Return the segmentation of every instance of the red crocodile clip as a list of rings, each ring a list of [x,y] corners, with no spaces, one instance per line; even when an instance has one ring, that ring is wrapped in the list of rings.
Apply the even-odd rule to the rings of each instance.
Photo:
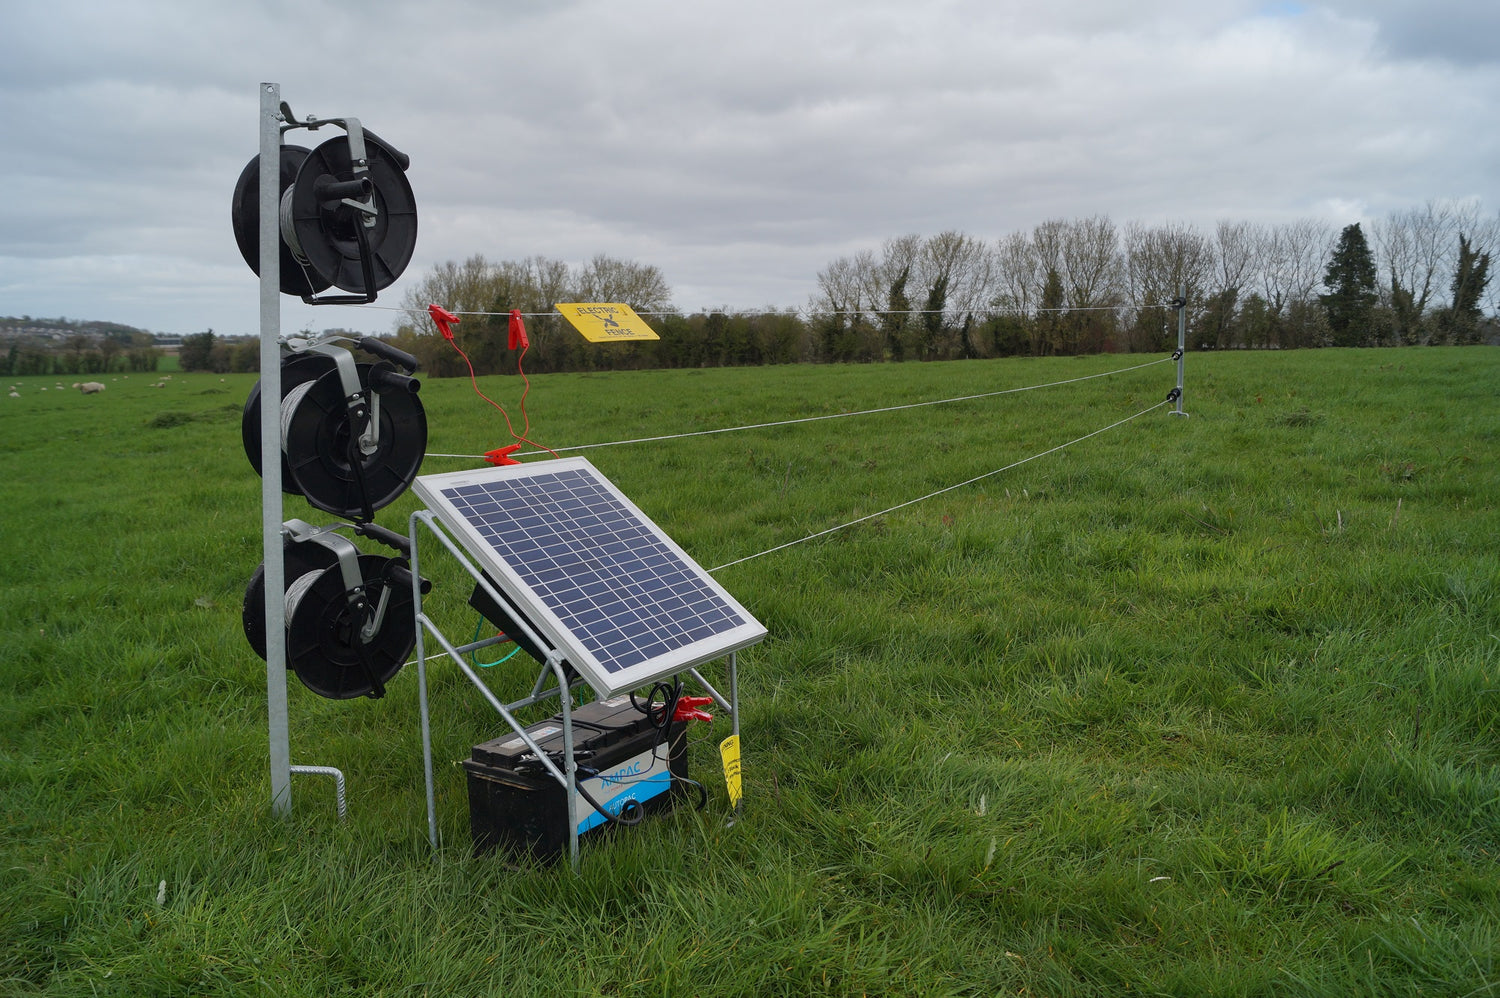
[[[431,317],[438,327],[440,332],[445,339],[451,342],[454,338],[451,328],[451,324],[460,323],[459,317],[438,305],[429,303],[428,310]]]
[[[712,715],[699,708],[713,703],[713,698],[709,696],[680,696],[677,701],[672,720],[676,722],[683,722],[694,720],[709,722],[713,720]]]
[[[485,457],[486,462],[494,466],[516,465],[521,463],[509,456],[519,449],[522,445],[518,443],[495,449],[486,452]]]
[[[529,341],[520,309],[513,309],[510,313],[508,332],[508,349],[529,348]]]

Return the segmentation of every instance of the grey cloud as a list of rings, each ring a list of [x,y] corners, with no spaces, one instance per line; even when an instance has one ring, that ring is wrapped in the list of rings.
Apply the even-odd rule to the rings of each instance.
[[[0,126],[12,137],[0,173],[0,313],[92,315],[173,331],[254,329],[255,285],[232,243],[228,220],[230,188],[256,147],[257,81],[274,79],[298,114],[354,113],[410,155],[422,229],[410,274],[479,251],[494,259],[539,254],[579,262],[601,251],[661,266],[683,306],[804,304],[818,269],[835,257],[899,234],[956,228],[990,239],[1046,219],[1108,212],[1118,219],[1281,219],[1353,207],[1376,213],[1435,197],[1476,195],[1497,206],[1495,63],[1415,56],[1442,44],[1396,2],[1315,6],[1187,0],[1046,5],[771,0],[758,4],[639,2],[246,2],[229,6],[161,0],[108,6],[61,0],[0,11]],[[315,314],[288,299],[286,324],[389,326],[390,314],[333,309]],[[1467,33],[1482,34],[1496,15],[1456,4]],[[291,136],[310,146],[330,133]]]

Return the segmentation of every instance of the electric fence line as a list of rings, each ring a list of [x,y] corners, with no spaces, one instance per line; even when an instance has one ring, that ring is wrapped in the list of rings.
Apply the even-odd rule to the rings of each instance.
[[[1021,459],[1003,467],[942,488],[928,494],[824,530],[770,548],[723,564],[707,570],[710,574],[819,538],[896,511],[997,475],[1039,458],[1055,453],[1075,444],[1108,431],[1170,404],[1170,400],[1164,400],[1141,411],[1102,428],[1048,449]]]
[[[694,315],[740,317],[769,315],[802,317],[825,316],[845,316],[849,317],[961,313],[977,316],[1002,315],[1029,316],[1051,313],[1090,312],[1116,312],[1157,308],[1175,308],[1170,301],[1093,306],[1058,306],[1054,307],[993,305],[969,308],[917,309],[855,309],[841,308],[819,309],[794,307],[778,308],[720,309],[708,308],[691,311],[680,309],[645,311],[634,310],[636,315],[646,317],[686,317]],[[427,307],[358,304],[345,306],[350,308],[399,312],[421,317],[427,315]],[[446,309],[452,316],[509,317],[512,311],[461,310]],[[563,317],[559,311],[525,312],[514,312],[524,319]]]
[[[962,401],[974,400],[1061,386],[1135,371],[1172,361],[1168,357],[1121,369],[1054,382],[936,400],[917,402],[850,412],[837,413],[752,424],[638,438],[559,447],[553,449],[557,453],[650,442],[658,442],[700,436],[767,428],[834,419],[883,413]],[[478,454],[427,453],[426,457],[485,460],[488,455]],[[539,449],[512,455],[516,457],[536,456],[547,452]]]

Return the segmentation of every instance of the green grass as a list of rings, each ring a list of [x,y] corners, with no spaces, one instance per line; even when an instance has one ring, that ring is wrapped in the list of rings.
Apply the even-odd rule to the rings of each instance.
[[[1067,450],[818,540],[723,569],[717,576],[771,631],[740,658],[747,811],[730,827],[714,746],[728,727],[699,730],[690,764],[713,788],[711,803],[585,843],[582,875],[470,856],[461,758],[499,728],[476,691],[447,663],[431,667],[442,849],[427,846],[414,670],[402,672],[383,701],[326,702],[291,682],[293,761],[342,767],[350,779],[350,821],[337,823],[329,780],[296,776],[292,819],[269,814],[264,670],[239,633],[242,590],[260,557],[259,487],[239,444],[247,376],[132,376],[89,398],[32,378],[0,403],[0,785],[5,827],[0,879],[0,993],[22,995],[727,995],[1500,994],[1500,466],[1500,350],[1462,349],[1192,355],[1183,420],[1159,410]],[[724,564],[993,470],[1156,404],[1173,382],[1168,365],[1077,385],[893,413],[583,452],[704,565]],[[567,375],[536,378],[529,404],[536,440],[560,446],[838,412],[1031,385],[1124,367],[1130,359],[1103,358]],[[460,380],[425,382],[432,452],[478,453],[504,443],[498,419]],[[438,584],[430,605],[456,635],[475,626],[460,576],[433,548],[423,566]],[[523,657],[491,671],[503,695],[534,678]],[[416,503],[408,495],[379,517],[399,530]],[[514,402],[519,383],[493,377],[486,392]],[[458,470],[474,462],[429,458],[423,471]],[[286,515],[322,518],[292,497]]]

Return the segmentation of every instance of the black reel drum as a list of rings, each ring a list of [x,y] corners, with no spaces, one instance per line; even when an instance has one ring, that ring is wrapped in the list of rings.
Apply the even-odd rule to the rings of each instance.
[[[310,153],[300,165],[283,222],[283,239],[303,255],[311,269],[344,291],[372,294],[390,285],[401,275],[413,255],[417,231],[417,216],[413,193],[405,174],[406,158],[366,131],[362,134],[367,153],[369,187],[378,213],[374,227],[364,227],[358,211],[350,209],[339,196],[340,186],[353,182],[354,174],[347,135],[328,140]],[[361,241],[368,247],[373,287],[366,283]]]
[[[247,587],[242,612],[242,623],[246,637],[252,648],[261,659],[266,659],[265,566],[262,562],[256,569]],[[284,580],[287,585],[308,573],[338,566],[338,558],[334,551],[318,543],[300,542],[285,537],[283,546]]]
[[[367,453],[352,440],[354,423],[338,370],[331,358],[313,353],[293,357],[282,366],[283,492],[304,496],[313,507],[347,518],[364,520],[366,512],[381,509],[399,497],[416,477],[425,454],[427,427],[425,410],[417,393],[418,381],[402,377],[390,363],[356,365],[378,436],[373,452]],[[260,383],[255,384],[242,413],[242,442],[252,465],[261,474]]]
[[[329,356],[317,354],[299,354],[283,358],[281,368],[282,396],[284,401],[287,394],[302,383],[316,379],[324,373],[335,369],[335,362]],[[258,475],[263,475],[262,458],[260,402],[261,385],[258,379],[253,386],[242,411],[242,443],[247,457]],[[295,495],[302,494],[295,482],[283,452],[282,475],[283,492]]]
[[[246,166],[235,184],[231,213],[234,237],[243,258],[258,276],[260,270],[259,247],[259,176],[260,157],[256,156]],[[283,238],[280,244],[280,289],[282,293],[306,297],[327,289],[332,284],[331,280],[305,268],[293,254],[291,248]],[[312,150],[296,145],[282,145],[280,152],[279,190],[284,199],[293,185],[299,169]]]
[[[364,584],[364,611],[350,602],[339,565],[308,573],[290,582],[286,593],[287,663],[306,687],[319,695],[335,700],[383,696],[385,684],[398,673],[415,646],[415,628],[409,570],[404,560],[363,554],[357,559]],[[361,633],[382,601],[385,609],[379,628],[366,641]]]
[[[410,569],[404,559],[365,554],[357,556],[363,592],[359,602],[351,602],[336,554],[318,544],[288,542],[286,549],[287,591],[285,597],[287,664],[310,691],[331,699],[383,696],[385,685],[399,672],[416,644]],[[265,659],[265,578],[262,564],[247,586],[242,617],[245,634],[256,654]],[[380,627],[367,636],[363,633],[384,599],[385,603]]]
[[[377,388],[369,392],[371,417],[379,433],[373,452],[366,454],[355,439],[355,421],[346,402],[338,371],[330,371],[293,389],[285,397],[282,410],[285,462],[300,493],[316,508],[344,517],[363,518],[365,509],[378,510],[398,498],[414,480],[425,455],[427,428],[425,411],[416,392],[398,387],[383,391]],[[383,374],[395,373],[388,364],[360,364],[358,368],[362,385],[380,384]]]
[[[281,145],[279,168],[279,218],[280,292],[300,296],[313,305],[372,301],[401,275],[413,256],[417,232],[417,214],[413,192],[405,175],[410,159],[364,129],[365,169],[356,171],[348,135],[332,138],[312,150],[293,145]],[[235,186],[231,211],[234,234],[241,254],[252,270],[259,274],[259,194],[260,158],[257,154],[244,168]],[[353,292],[354,296],[313,297],[331,286]]]

